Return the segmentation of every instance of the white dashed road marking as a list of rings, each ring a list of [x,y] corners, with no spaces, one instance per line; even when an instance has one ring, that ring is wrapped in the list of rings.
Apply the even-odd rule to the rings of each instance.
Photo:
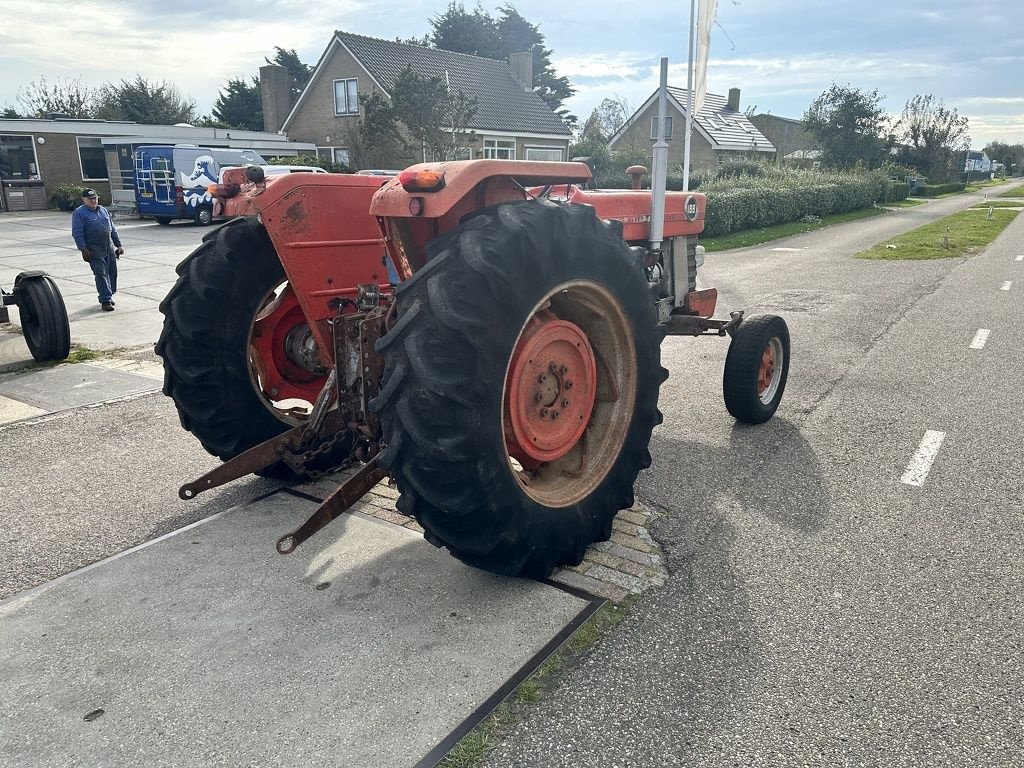
[[[983,349],[991,332],[989,329],[979,329],[976,334],[970,345],[970,349]]]
[[[927,430],[916,452],[910,461],[901,479],[902,483],[918,487],[923,485],[930,471],[932,465],[945,438],[945,433],[940,431]]]
[[[799,252],[805,249],[803,248],[797,248],[779,247],[771,248],[770,251],[777,252]]]
[[[1024,262],[1024,254],[1021,254],[1016,256],[1015,261],[1020,262]]]
[[[1001,290],[1005,291],[1009,291],[1012,285],[1012,281],[1004,281],[1001,286]]]

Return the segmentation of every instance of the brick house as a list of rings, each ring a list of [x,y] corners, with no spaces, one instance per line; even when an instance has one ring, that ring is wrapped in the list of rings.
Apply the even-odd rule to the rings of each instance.
[[[289,104],[287,71],[274,65],[260,67],[265,127],[267,131],[283,130],[296,141],[315,143],[319,155],[335,162],[350,163],[349,140],[362,112],[358,95],[376,91],[389,98],[398,75],[407,65],[421,76],[446,78],[453,90],[460,90],[476,100],[477,110],[464,136],[467,151],[462,159],[485,158],[566,161],[571,131],[534,91],[531,53],[514,53],[507,62],[336,31],[313,71],[309,82],[294,105]],[[408,157],[408,163],[421,161],[423,157]]]
[[[731,88],[728,97],[708,93],[700,110],[694,117],[691,144],[690,166],[692,171],[708,169],[730,159],[765,158],[774,160],[776,149],[739,109],[740,89]],[[609,142],[610,150],[649,148],[655,138],[658,109],[658,93],[656,92],[614,133]],[[668,86],[667,113],[669,148],[669,167],[681,166],[684,158],[684,138],[688,90]]]
[[[780,162],[787,159],[793,161],[813,161],[821,158],[817,140],[801,120],[782,117],[765,113],[751,116],[750,120],[757,128],[777,149],[776,160]]]
[[[94,187],[106,201],[115,191],[132,189],[133,165],[132,154],[134,147],[145,144],[186,144],[253,149],[265,157],[292,156],[313,150],[312,145],[297,144],[281,134],[227,129],[203,128],[184,125],[147,125],[118,121],[26,118],[22,119],[0,119],[0,211],[35,210],[46,209],[55,188],[63,184]]]

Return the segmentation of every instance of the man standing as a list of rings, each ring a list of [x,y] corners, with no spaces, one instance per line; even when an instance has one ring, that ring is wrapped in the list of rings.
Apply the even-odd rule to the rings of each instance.
[[[88,262],[94,274],[99,300],[103,311],[114,311],[113,295],[116,291],[117,273],[117,260],[124,251],[118,234],[108,211],[98,203],[98,195],[94,189],[85,188],[81,195],[83,202],[72,214],[72,235],[84,261]]]

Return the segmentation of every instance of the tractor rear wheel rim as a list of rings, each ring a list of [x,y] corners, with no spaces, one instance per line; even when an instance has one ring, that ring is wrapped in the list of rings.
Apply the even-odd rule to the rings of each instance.
[[[505,442],[510,462],[524,492],[534,500],[551,507],[568,507],[594,492],[614,465],[627,435],[635,408],[637,384],[636,354],[631,321],[620,301],[605,286],[589,280],[576,280],[556,286],[539,301],[520,331],[506,374],[502,403]]]
[[[285,283],[271,289],[259,303],[260,308],[253,319],[248,336],[248,356],[250,380],[256,393],[263,403],[276,417],[294,426],[305,422],[326,377],[312,373],[290,357],[287,341],[306,327],[305,317],[289,284]]]
[[[764,348],[758,372],[757,390],[760,401],[764,404],[770,404],[777,392],[782,378],[784,352],[781,341],[778,337],[772,337]]]

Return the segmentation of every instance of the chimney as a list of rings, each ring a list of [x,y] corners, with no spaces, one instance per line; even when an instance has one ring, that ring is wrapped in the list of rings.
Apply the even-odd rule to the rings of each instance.
[[[509,65],[513,75],[518,82],[528,91],[533,91],[533,57],[532,52],[521,52],[511,53],[509,57]]]
[[[260,66],[260,88],[264,127],[265,131],[275,133],[280,130],[292,107],[290,91],[290,79],[288,71],[285,67],[273,64]]]
[[[730,88],[729,91],[727,103],[727,109],[739,112],[740,98],[740,88]]]

